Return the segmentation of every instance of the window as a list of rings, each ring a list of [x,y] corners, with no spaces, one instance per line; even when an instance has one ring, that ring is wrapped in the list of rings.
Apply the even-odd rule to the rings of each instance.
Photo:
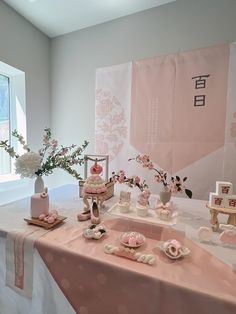
[[[9,144],[14,147],[15,151],[20,154],[20,148],[17,143],[15,139],[11,137],[12,130],[17,129],[26,139],[26,128],[25,105],[25,73],[13,67],[2,62],[0,62],[0,140],[8,140]],[[0,147],[0,182],[10,181],[18,177],[14,174],[14,166],[13,161],[5,151]]]
[[[10,81],[9,77],[5,76],[0,73],[0,140],[8,140],[10,143]],[[9,155],[2,149],[0,151],[0,161],[1,159],[0,168],[0,175],[7,174],[11,173],[11,164]]]

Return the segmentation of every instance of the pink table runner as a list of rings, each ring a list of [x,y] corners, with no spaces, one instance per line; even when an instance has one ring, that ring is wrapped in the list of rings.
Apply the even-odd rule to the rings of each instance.
[[[81,222],[77,227],[65,225],[45,235],[36,241],[36,246],[47,267],[70,303],[78,314],[130,314],[159,314],[200,314],[236,314],[236,274],[226,265],[173,229],[149,225],[115,218],[104,223],[109,228],[109,236],[98,240],[85,240],[82,235],[82,229],[87,225]],[[156,255],[157,259],[156,265],[152,266],[142,264],[116,256],[104,254],[103,248],[106,243],[117,245],[120,232],[130,230],[142,232],[147,238],[147,242],[139,251]],[[178,239],[191,250],[191,254],[182,260],[174,261],[170,260],[155,247],[159,240],[166,240],[172,238]]]

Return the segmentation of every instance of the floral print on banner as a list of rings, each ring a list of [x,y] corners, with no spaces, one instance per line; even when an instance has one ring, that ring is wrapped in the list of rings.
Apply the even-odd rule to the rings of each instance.
[[[97,103],[96,110],[96,154],[109,154],[110,162],[114,159],[121,150],[124,144],[124,140],[127,136],[127,123],[125,115],[125,111],[123,106],[117,98],[109,91],[101,89],[96,89],[96,99]]]
[[[232,138],[234,138],[234,143],[236,148],[236,112],[233,113],[234,122],[231,122],[230,133]]]

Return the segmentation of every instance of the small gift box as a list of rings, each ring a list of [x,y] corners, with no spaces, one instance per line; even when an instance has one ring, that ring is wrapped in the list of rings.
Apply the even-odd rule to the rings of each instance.
[[[225,197],[222,195],[217,194],[219,193],[212,193],[211,191],[209,199],[209,206],[212,207],[222,208],[225,207]]]
[[[225,208],[230,209],[235,209],[236,211],[236,195],[228,195],[230,196],[226,196],[225,199]]]
[[[230,195],[233,193],[233,187],[232,183],[228,182],[216,181],[216,194],[221,195],[225,195],[223,196]]]

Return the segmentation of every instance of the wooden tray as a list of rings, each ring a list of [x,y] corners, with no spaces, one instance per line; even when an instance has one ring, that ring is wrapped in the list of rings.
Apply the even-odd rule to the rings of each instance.
[[[44,221],[38,220],[40,219],[32,218],[24,218],[25,221],[29,224],[37,225],[38,226],[42,227],[46,229],[51,229],[60,224],[66,219],[68,218],[64,216],[61,216],[59,215],[55,222],[52,224],[50,224]]]
[[[212,207],[208,204],[210,203],[206,203],[206,206],[208,209],[212,209],[218,212],[225,214],[235,214],[236,216],[236,210],[234,209],[227,208],[223,207]]]

